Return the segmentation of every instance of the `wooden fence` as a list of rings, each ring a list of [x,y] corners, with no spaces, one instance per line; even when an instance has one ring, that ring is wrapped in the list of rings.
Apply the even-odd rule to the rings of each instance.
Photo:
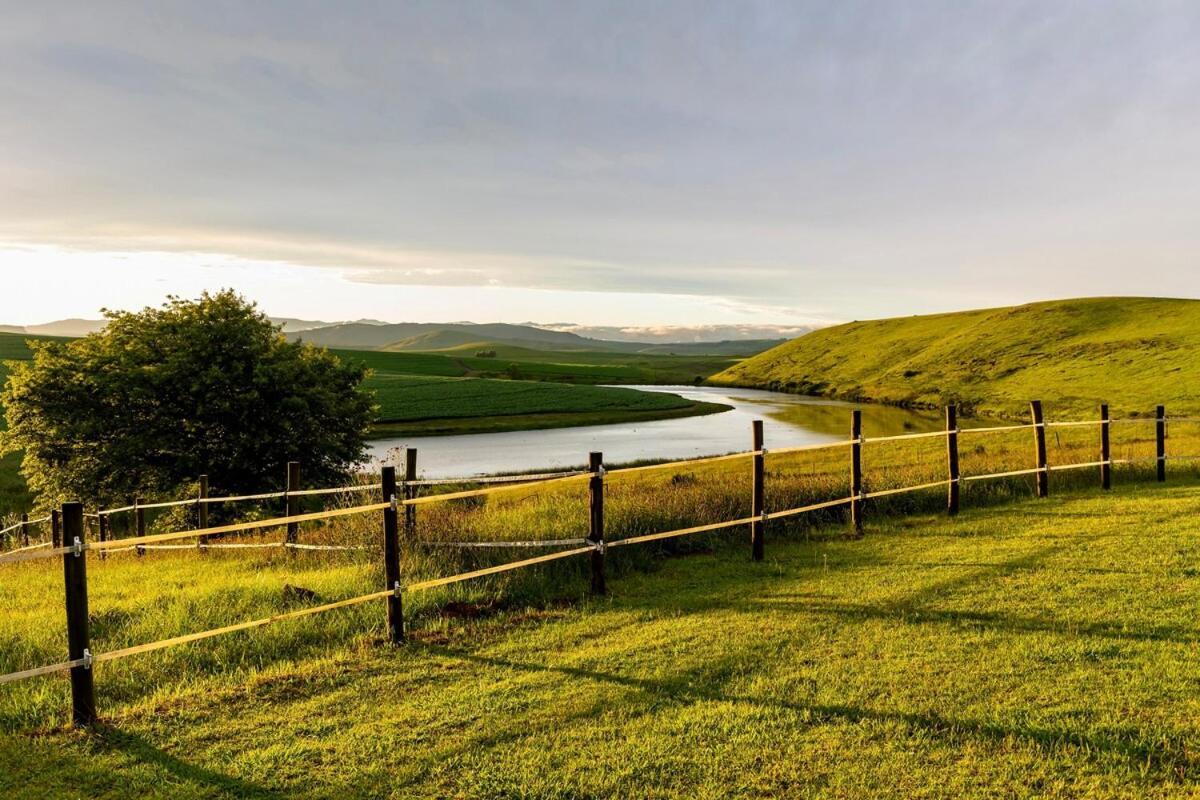
[[[383,467],[379,484],[300,490],[298,465],[289,465],[286,491],[222,498],[208,497],[204,478],[197,498],[106,509],[90,515],[101,523],[99,540],[87,542],[84,507],[78,502],[67,503],[48,518],[55,532],[53,540],[0,554],[0,564],[63,557],[68,643],[67,661],[0,676],[0,684],[69,671],[75,725],[91,725],[97,718],[93,681],[95,664],[360,604],[385,600],[389,642],[404,642],[403,596],[473,579],[583,555],[589,556],[591,592],[605,594],[607,550],[743,526],[749,529],[750,558],[761,562],[765,552],[765,533],[770,522],[832,508],[847,507],[853,535],[862,536],[866,500],[940,488],[947,490],[947,512],[958,513],[962,483],[1034,475],[1036,496],[1047,497],[1051,471],[1098,469],[1100,485],[1109,490],[1113,465],[1154,461],[1158,481],[1166,481],[1167,416],[1161,405],[1155,414],[1156,455],[1153,459],[1113,460],[1110,433],[1112,425],[1149,422],[1140,418],[1113,420],[1104,405],[1097,421],[1045,422],[1041,401],[1032,402],[1030,423],[994,427],[960,428],[956,407],[948,407],[943,431],[864,438],[861,411],[852,411],[849,438],[839,442],[771,450],[775,454],[848,448],[849,495],[798,507],[769,511],[765,507],[766,458],[761,420],[753,422],[751,451],[613,470],[621,474],[744,459],[749,460],[752,482],[747,517],[618,539],[606,539],[604,508],[605,469],[601,453],[591,453],[587,471],[503,477],[417,480],[415,451],[408,452],[404,479],[398,483],[394,466]],[[220,547],[211,540],[227,534],[283,528],[285,539],[267,546],[303,547],[296,535],[301,523],[368,514],[380,514],[385,585],[382,590],[338,601],[122,649],[93,653],[89,645],[87,555],[133,550],[140,554],[150,547]],[[400,571],[400,509],[404,509],[404,525],[412,532],[416,507],[521,489],[587,481],[589,511],[586,535],[576,539],[529,542],[471,543],[476,546],[526,545],[563,546],[567,549],[459,574],[406,584]],[[933,483],[867,492],[863,480],[863,444],[893,441],[944,438],[946,446],[946,478]],[[1025,430],[1033,433],[1033,467],[1014,471],[961,476],[958,444],[965,437]],[[1099,461],[1052,465],[1048,462],[1046,430],[1061,427],[1097,427],[1099,432]],[[204,510],[211,503],[284,498],[285,516],[208,527]],[[200,511],[201,528],[146,535],[144,510],[194,504]],[[378,491],[378,502],[300,514],[300,497]],[[134,513],[138,535],[123,539],[108,538],[105,520],[117,513]],[[480,488],[419,496],[418,487],[475,483]],[[172,544],[195,538],[197,545]]]

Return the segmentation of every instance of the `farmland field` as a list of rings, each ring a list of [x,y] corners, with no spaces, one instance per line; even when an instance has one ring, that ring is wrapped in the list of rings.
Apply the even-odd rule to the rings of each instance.
[[[0,793],[7,797],[573,797],[864,796],[897,797],[1186,797],[1200,786],[1196,693],[1200,485],[1192,480],[1168,487],[1143,485],[972,508],[952,520],[936,514],[870,519],[864,541],[846,541],[843,528],[771,529],[765,563],[750,563],[741,537],[701,538],[680,558],[660,560],[651,572],[628,570],[637,548],[612,554],[611,598],[586,599],[584,572],[574,562],[543,570],[542,590],[494,598],[469,591],[413,604],[409,644],[395,651],[382,645],[382,607],[366,606],[97,666],[97,685],[105,722],[91,734],[63,732],[64,680],[51,678],[0,688]],[[209,558],[192,555],[112,559],[94,570],[99,646],[217,624],[279,608],[282,582],[305,586],[330,599],[377,585],[380,577],[368,565],[322,558]],[[16,611],[2,637],[12,644],[59,620],[58,569],[27,566],[6,575],[0,600]]]

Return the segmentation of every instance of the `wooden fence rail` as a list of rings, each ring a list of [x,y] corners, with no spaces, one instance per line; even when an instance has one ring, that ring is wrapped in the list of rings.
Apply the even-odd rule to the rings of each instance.
[[[397,483],[395,467],[384,466],[378,483],[364,488],[382,493],[379,502],[301,514],[298,502],[300,495],[344,492],[347,488],[299,490],[299,464],[288,464],[287,492],[230,499],[285,497],[285,516],[209,527],[206,514],[201,513],[199,529],[146,535],[144,512],[149,508],[194,504],[204,511],[209,500],[206,477],[196,499],[144,505],[139,497],[132,506],[99,512],[100,539],[87,542],[82,504],[67,503],[44,520],[25,520],[2,533],[50,520],[53,539],[0,555],[0,564],[63,556],[68,652],[66,661],[0,676],[0,684],[63,672],[70,672],[73,723],[82,727],[97,721],[93,681],[94,664],[385,598],[389,642],[398,645],[405,641],[403,595],[585,554],[590,556],[590,588],[595,595],[608,592],[604,562],[609,549],[746,526],[750,531],[750,558],[763,560],[768,522],[848,505],[852,536],[862,536],[866,501],[938,488],[948,491],[947,512],[958,513],[962,482],[1034,475],[1036,496],[1048,496],[1050,471],[1099,468],[1101,487],[1110,489],[1113,465],[1138,460],[1112,460],[1110,430],[1114,423],[1104,405],[1097,421],[1046,423],[1040,401],[1032,402],[1030,424],[961,430],[956,407],[947,407],[944,431],[865,439],[860,410],[852,411],[849,441],[771,451],[781,453],[849,447],[850,495],[794,508],[767,511],[765,501],[765,445],[761,420],[753,422],[749,452],[606,471],[601,453],[590,453],[587,472],[526,476],[524,482],[489,482],[484,488],[418,497],[417,487],[446,481],[417,481],[415,450],[406,459],[404,482]],[[283,527],[285,539],[264,546],[302,546],[295,542],[300,523],[381,512],[384,589],[357,597],[150,643],[95,654],[91,653],[88,615],[87,554],[94,552],[101,558],[113,551],[136,550],[140,556],[148,547],[194,538],[203,549],[213,537]],[[417,506],[587,479],[588,527],[586,538],[548,542],[568,549],[450,576],[405,585],[401,573],[400,508],[404,509],[404,542],[415,546]],[[679,529],[606,541],[604,510],[605,476],[740,459],[751,459],[749,516]],[[863,481],[863,443],[884,442],[944,436],[947,449],[947,477],[942,481],[868,492]],[[1034,435],[1033,468],[1006,472],[961,476],[958,449],[961,435],[1031,429]],[[1099,426],[1099,462],[1049,465],[1045,432],[1047,427]],[[1166,480],[1167,417],[1162,406],[1155,411],[1156,457],[1156,478]],[[110,537],[109,515],[133,510],[138,534],[122,540]],[[506,544],[531,545],[537,542],[483,543],[471,545]],[[253,547],[261,545],[241,543],[228,547]]]

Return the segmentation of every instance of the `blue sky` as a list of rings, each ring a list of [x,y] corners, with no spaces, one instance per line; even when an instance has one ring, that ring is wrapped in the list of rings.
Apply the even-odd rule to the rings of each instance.
[[[155,302],[164,294],[233,285],[275,314],[323,318],[530,320],[629,325],[756,322],[791,325],[1096,294],[1200,296],[1200,5],[1162,2],[498,3],[4,3],[0,44],[0,268],[30,278],[20,293],[0,293],[0,322],[27,323]]]

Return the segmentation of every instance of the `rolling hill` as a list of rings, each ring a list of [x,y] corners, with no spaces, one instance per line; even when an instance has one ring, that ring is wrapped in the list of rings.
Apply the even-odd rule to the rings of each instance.
[[[441,349],[471,342],[502,342],[521,346],[560,350],[606,350],[610,343],[587,339],[570,333],[543,330],[533,327],[501,323],[487,324],[461,323],[398,323],[394,324],[346,323],[307,330],[291,336],[321,346],[354,349]]]
[[[973,413],[1013,417],[1026,414],[1029,399],[1043,398],[1052,417],[1092,417],[1101,402],[1109,402],[1115,414],[1150,414],[1159,402],[1175,415],[1200,413],[1200,301],[1150,298],[1093,298],[946,314],[856,322],[817,331],[738,363],[711,378],[709,383],[766,388],[824,396],[916,406],[938,406],[954,400]]]
[[[394,324],[346,323],[288,333],[290,337],[332,348],[378,350],[398,352],[412,351],[427,352],[470,349],[479,350],[519,348],[529,351],[584,352],[636,354],[713,355],[744,357],[765,351],[783,340],[732,340],[712,342],[651,343],[592,339],[568,332],[548,330],[526,325],[458,323],[404,323]]]
[[[631,341],[626,338],[611,340],[583,336],[573,332],[539,327],[534,324],[483,323],[389,323],[368,319],[336,323],[290,318],[271,318],[284,334],[294,340],[303,340],[319,346],[344,349],[431,352],[458,349],[492,350],[506,347],[545,351],[743,357],[756,354],[783,342],[783,338],[769,339],[734,338],[717,341],[710,339],[673,342],[657,338],[648,342]],[[68,319],[37,325],[0,325],[0,333],[25,334],[36,336],[78,337],[101,330],[106,324],[104,320]],[[683,337],[688,331],[681,329],[678,334]]]

